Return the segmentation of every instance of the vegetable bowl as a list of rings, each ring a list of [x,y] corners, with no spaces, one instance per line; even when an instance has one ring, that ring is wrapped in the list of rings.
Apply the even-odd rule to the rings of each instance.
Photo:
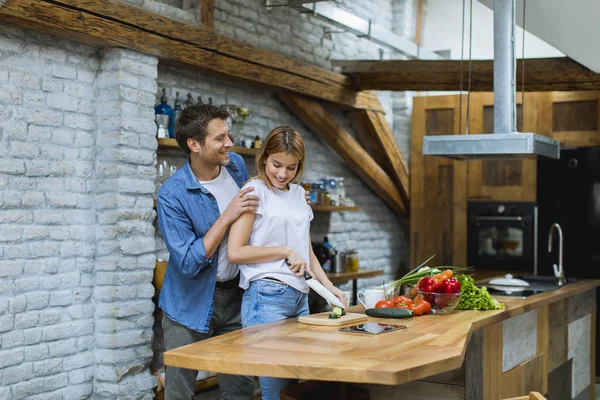
[[[431,313],[438,314],[444,314],[452,312],[456,307],[460,301],[461,296],[461,292],[455,293],[422,292],[424,291],[419,290],[419,294],[423,296],[431,305]]]

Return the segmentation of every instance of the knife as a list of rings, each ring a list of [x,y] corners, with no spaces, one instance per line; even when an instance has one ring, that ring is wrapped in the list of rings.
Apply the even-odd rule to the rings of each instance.
[[[304,272],[304,277],[306,284],[322,297],[330,303],[343,309],[346,309],[346,306],[332,293],[319,282],[311,276],[308,272]],[[289,267],[291,265],[290,261],[286,257],[285,262]]]

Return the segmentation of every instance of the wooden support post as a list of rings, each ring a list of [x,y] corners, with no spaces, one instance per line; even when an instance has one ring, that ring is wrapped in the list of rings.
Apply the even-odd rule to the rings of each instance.
[[[214,30],[214,0],[200,0],[200,27],[204,29],[210,30]]]

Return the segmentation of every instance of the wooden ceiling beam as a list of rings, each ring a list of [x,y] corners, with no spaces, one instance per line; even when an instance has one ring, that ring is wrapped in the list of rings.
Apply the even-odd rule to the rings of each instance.
[[[348,114],[349,119],[362,145],[368,150],[370,154],[376,154],[375,159],[381,167],[385,170],[395,183],[396,188],[400,191],[405,204],[410,204],[409,187],[409,173],[407,164],[389,126],[382,113],[361,110],[352,112]]]
[[[200,68],[204,71],[219,76],[263,85],[273,89],[286,90],[323,100],[351,109],[364,109],[383,111],[374,93],[354,90],[352,80],[342,75],[298,61],[288,57],[229,39],[210,30],[176,21],[117,0],[8,0],[0,9],[0,21],[64,37],[97,46],[123,47]]]
[[[341,60],[334,60],[332,65],[341,67],[341,72],[353,79],[357,87],[362,90],[371,90],[456,91],[460,90],[461,60],[384,60],[380,61],[360,60],[351,61]],[[525,91],[559,91],[600,90],[600,74],[590,70],[569,58],[525,59]],[[473,60],[471,74],[471,91],[493,91],[493,60]],[[517,59],[517,89],[522,91],[522,61]],[[463,65],[463,88],[466,92],[469,75],[467,60]]]
[[[403,217],[407,216],[407,206],[391,178],[348,132],[335,122],[335,118],[324,108],[314,100],[287,92],[279,93],[281,99],[290,109],[297,116],[335,151],[344,161],[377,195],[383,199],[398,216]]]

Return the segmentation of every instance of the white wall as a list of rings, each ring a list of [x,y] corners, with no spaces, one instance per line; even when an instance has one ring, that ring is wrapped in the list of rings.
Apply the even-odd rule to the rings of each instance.
[[[461,59],[462,27],[462,0],[428,0],[423,25],[423,46],[431,51],[450,50],[451,59]],[[476,1],[473,1],[473,36],[472,59],[493,59],[493,11]],[[560,57],[565,55],[530,33],[526,33],[525,42],[525,58]],[[464,59],[468,59],[469,35],[469,1],[466,1],[465,22]],[[517,44],[516,49],[518,59],[522,56],[522,28],[516,27]],[[520,14],[517,19],[521,19]]]

